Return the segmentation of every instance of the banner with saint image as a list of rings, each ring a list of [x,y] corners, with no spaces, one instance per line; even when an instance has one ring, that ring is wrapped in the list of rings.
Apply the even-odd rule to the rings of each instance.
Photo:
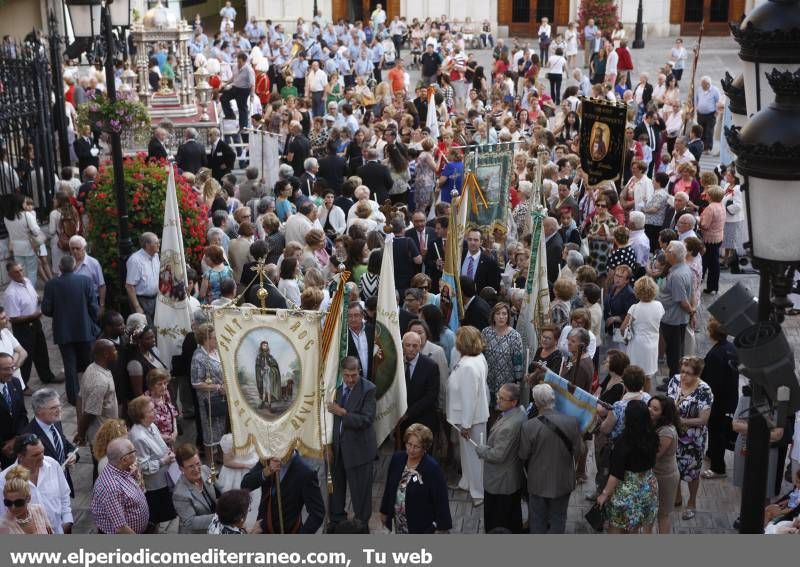
[[[265,312],[253,307],[224,307],[212,310],[214,324],[225,382],[232,433],[237,450],[254,447],[259,455],[285,457],[296,447],[305,456],[321,457],[324,440],[319,411],[321,397],[319,356],[320,350],[322,313],[296,310],[280,310]]]
[[[509,188],[513,170],[513,152],[508,150],[500,151],[479,151],[466,154],[464,158],[465,170],[474,174],[475,186],[471,187],[470,200],[467,216],[467,228],[478,228],[485,234],[490,234],[496,230],[500,230],[505,235],[508,231]],[[468,174],[465,178],[465,185],[469,179]]]
[[[595,99],[582,98],[581,103],[580,149],[581,167],[589,175],[589,184],[594,185],[606,180],[616,181],[621,177],[625,147],[625,133],[627,109],[626,105]]]

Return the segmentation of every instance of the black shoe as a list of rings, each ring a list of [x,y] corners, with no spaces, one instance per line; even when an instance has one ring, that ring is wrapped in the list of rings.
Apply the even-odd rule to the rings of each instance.
[[[716,295],[717,293],[717,291],[715,290],[711,290],[707,288],[703,290],[703,294]]]

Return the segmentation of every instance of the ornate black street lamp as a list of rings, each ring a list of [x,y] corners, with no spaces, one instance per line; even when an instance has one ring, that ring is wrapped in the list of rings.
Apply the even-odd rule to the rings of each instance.
[[[643,0],[639,0],[638,4],[637,13],[637,20],[635,26],[635,35],[634,40],[632,44],[632,48],[637,49],[641,49],[645,47],[645,44],[643,38],[643,32],[644,28],[643,19]]]

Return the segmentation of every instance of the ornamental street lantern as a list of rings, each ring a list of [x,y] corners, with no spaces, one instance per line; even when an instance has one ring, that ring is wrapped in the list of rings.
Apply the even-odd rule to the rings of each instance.
[[[100,34],[101,26],[101,14],[102,4],[101,0],[67,0],[66,4],[69,11],[69,15],[72,25],[75,38],[85,38],[92,39]]]
[[[131,5],[131,0],[106,0],[106,4],[108,7],[110,13],[112,25],[116,27],[130,27],[131,23],[131,14],[132,10]]]
[[[800,240],[797,236],[797,213],[800,209],[800,104],[800,71],[773,70],[765,76],[774,93],[774,101],[749,119],[744,127],[726,129],[726,136],[731,149],[737,156],[737,171],[744,176],[746,205],[749,215],[749,235],[752,248],[753,259],[758,261],[794,265],[800,262]]]
[[[741,60],[744,75],[747,115],[752,116],[760,110],[768,106],[774,99],[773,92],[765,83],[764,74],[774,69],[794,71],[800,68],[800,0],[768,0],[754,9],[740,24],[730,23],[732,34],[740,46],[739,56]]]
[[[722,88],[728,100],[728,105],[731,112],[732,122],[733,126],[740,128],[746,124],[747,120],[747,112],[744,81],[744,77],[742,73],[733,78],[726,70],[725,76],[721,81]]]

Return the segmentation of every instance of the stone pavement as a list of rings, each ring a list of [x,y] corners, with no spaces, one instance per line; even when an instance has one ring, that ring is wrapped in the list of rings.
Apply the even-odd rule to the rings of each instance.
[[[733,533],[731,526],[738,514],[740,493],[727,479],[715,480],[701,480],[696,517],[689,521],[680,520],[680,510],[673,514],[673,526],[676,533]],[[74,533],[94,533],[94,526],[89,509],[91,497],[92,470],[91,459],[88,448],[81,448],[81,461],[73,469],[76,496],[72,503],[75,517]],[[454,522],[454,533],[483,533],[483,509],[473,507],[468,494],[462,491],[450,489],[450,506]],[[589,482],[578,486],[570,500],[567,528],[568,533],[590,533],[590,528],[582,518],[592,504],[584,497],[593,492],[593,484]],[[378,510],[386,476],[386,469],[391,452],[391,443],[385,443],[381,449],[380,459],[376,466],[375,481],[373,489],[374,512],[371,524],[373,531],[380,529]],[[740,280],[756,295],[758,284],[758,276],[750,275],[734,276],[724,271],[721,280],[721,293]],[[64,406],[63,421],[65,434],[71,438],[76,430],[75,410],[66,403],[62,384],[56,387],[61,393]],[[790,343],[794,346],[800,344],[800,317],[787,317],[784,328]],[[50,347],[51,362],[54,372],[59,373],[63,368],[58,350],[54,345]],[[712,344],[704,334],[698,333],[697,338],[698,345],[697,352],[704,355]],[[194,441],[194,423],[184,423],[184,434],[178,442]],[[587,468],[591,480],[595,470],[592,451],[590,450]],[[699,329],[704,329],[708,318],[707,312],[702,310],[698,321]],[[45,318],[45,334],[51,342],[50,320]],[[177,523],[173,521],[164,531],[177,533]],[[450,471],[448,480],[455,484],[458,479],[454,471]],[[706,308],[714,299],[703,295],[703,304]],[[728,467],[732,470],[733,455],[729,452],[727,456]],[[34,389],[40,387],[38,378],[34,377],[31,384]],[[28,398],[26,398],[29,413],[32,417]]]

